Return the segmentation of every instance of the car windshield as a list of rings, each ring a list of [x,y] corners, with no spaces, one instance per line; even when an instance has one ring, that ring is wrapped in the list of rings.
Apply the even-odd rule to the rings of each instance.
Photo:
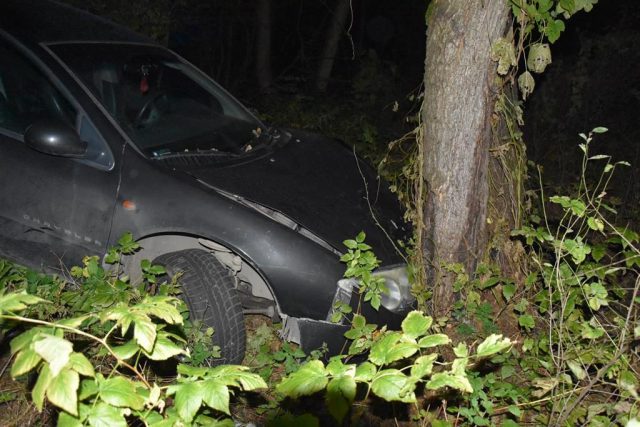
[[[196,69],[171,52],[160,47],[146,45],[114,43],[68,43],[51,45],[50,49],[78,76],[109,113],[142,151],[151,156],[159,156],[187,151],[201,151],[240,154],[250,148],[250,142],[261,132],[262,124],[223,89]]]

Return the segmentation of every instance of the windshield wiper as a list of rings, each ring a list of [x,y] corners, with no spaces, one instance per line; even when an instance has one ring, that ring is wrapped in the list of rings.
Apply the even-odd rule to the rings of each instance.
[[[202,150],[198,149],[192,150],[172,151],[168,149],[164,148],[162,149],[154,150],[151,155],[152,160],[164,160],[179,157],[238,157],[239,154],[212,149],[206,150]]]

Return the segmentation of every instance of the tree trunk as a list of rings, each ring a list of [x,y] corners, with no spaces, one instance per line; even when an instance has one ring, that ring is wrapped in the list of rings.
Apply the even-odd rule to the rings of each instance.
[[[455,299],[453,284],[456,275],[446,268],[455,263],[462,263],[467,273],[472,273],[478,261],[482,259],[488,242],[487,223],[487,208],[489,197],[489,151],[492,141],[492,122],[494,118],[496,67],[489,57],[492,42],[505,34],[509,21],[509,13],[506,0],[433,0],[427,33],[425,69],[425,91],[422,121],[424,140],[424,176],[428,187],[424,212],[423,251],[427,268],[427,280],[433,287],[433,307],[436,315],[444,315],[450,310]]]
[[[337,0],[337,5],[326,34],[326,40],[322,55],[317,72],[315,86],[318,91],[323,92],[326,90],[338,49],[340,39],[343,34],[347,18],[349,14],[351,0]]]
[[[258,0],[256,10],[256,20],[257,24],[256,39],[256,72],[260,93],[268,93],[271,89],[273,82],[271,63],[271,45],[272,23],[271,0]]]

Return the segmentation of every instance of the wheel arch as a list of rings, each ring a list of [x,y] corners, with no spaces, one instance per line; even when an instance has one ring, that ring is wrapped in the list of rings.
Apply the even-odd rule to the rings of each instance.
[[[282,313],[275,292],[257,265],[245,254],[228,244],[201,236],[181,233],[165,232],[161,233],[151,234],[135,239],[140,244],[141,249],[124,260],[124,267],[132,282],[140,280],[142,276],[139,266],[143,259],[153,260],[160,255],[187,249],[199,249],[209,252],[228,268],[237,279],[251,285],[253,295],[273,301],[280,315]]]

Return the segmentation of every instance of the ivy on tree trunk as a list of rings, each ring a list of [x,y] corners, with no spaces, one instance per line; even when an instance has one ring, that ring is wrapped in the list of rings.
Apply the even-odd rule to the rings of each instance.
[[[460,262],[470,274],[484,255],[488,240],[487,223],[489,192],[489,162],[496,97],[498,90],[496,86],[496,66],[490,55],[492,43],[504,35],[509,25],[509,12],[506,0],[434,0],[429,9],[424,82],[425,88],[422,116],[424,155],[424,177],[428,185],[424,213],[423,251],[426,259],[428,284],[433,287],[433,308],[437,315],[447,314],[456,298],[453,287],[455,275],[443,267]]]

